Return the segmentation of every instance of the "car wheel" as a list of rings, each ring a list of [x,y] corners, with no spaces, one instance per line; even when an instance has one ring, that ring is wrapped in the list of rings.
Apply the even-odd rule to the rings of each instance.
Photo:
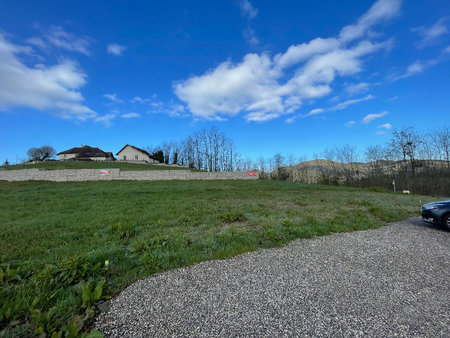
[[[442,224],[444,228],[448,231],[450,231],[450,214],[448,214],[444,216]]]

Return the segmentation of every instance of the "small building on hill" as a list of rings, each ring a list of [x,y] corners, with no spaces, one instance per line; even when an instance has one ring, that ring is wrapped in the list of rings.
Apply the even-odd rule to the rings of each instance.
[[[149,153],[147,151],[131,145],[126,144],[116,155],[118,156],[118,160],[120,161],[133,162],[141,162],[159,164],[157,163],[161,163],[157,160]]]
[[[112,152],[105,152],[99,148],[95,148],[85,145],[84,146],[72,148],[62,152],[58,153],[59,160],[85,161],[115,161],[116,159]]]

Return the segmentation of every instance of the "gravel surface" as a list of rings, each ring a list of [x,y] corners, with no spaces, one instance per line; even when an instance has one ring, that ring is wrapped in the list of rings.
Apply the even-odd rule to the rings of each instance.
[[[218,337],[331,336],[405,336],[450,337],[450,233],[431,225],[425,225],[418,217],[408,220],[391,224],[379,229],[338,234],[310,239],[299,239],[282,248],[263,250],[240,255],[231,259],[210,261],[152,276],[137,282],[126,289],[112,301],[108,310],[97,317],[95,326],[110,337],[142,337],[159,336]]]

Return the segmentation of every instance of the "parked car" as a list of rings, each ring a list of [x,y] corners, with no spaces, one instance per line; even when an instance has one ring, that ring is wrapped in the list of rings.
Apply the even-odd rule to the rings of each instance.
[[[439,201],[433,202],[426,204],[421,207],[421,213],[423,221],[436,224],[443,226],[446,230],[450,231],[450,200],[445,201]]]

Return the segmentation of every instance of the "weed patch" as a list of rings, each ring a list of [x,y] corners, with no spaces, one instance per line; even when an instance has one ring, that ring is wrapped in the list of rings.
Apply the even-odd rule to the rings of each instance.
[[[121,239],[125,239],[130,238],[136,235],[137,231],[137,227],[129,220],[125,219],[121,220],[119,220],[112,225],[111,227],[114,233]]]
[[[247,218],[243,212],[241,211],[230,211],[226,213],[219,216],[219,218],[222,222],[229,223],[238,222],[247,220]]]

